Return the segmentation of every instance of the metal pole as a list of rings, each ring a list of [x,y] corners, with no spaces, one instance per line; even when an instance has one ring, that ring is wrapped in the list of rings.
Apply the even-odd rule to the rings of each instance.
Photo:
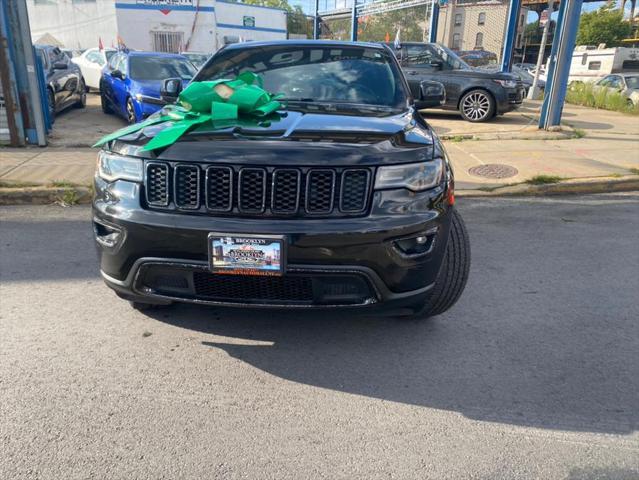
[[[357,12],[357,0],[353,0],[352,12],[351,17],[351,41],[356,42],[357,40],[358,21]]]
[[[429,30],[429,39],[428,39],[430,43],[436,43],[437,39],[437,35],[438,23],[440,9],[438,0],[432,0],[431,14]]]
[[[540,128],[548,129],[560,125],[573,52],[578,28],[582,4],[582,0],[567,0],[560,3],[559,15],[552,48],[550,65],[546,87],[546,93],[542,107],[539,124]]]
[[[528,92],[527,98],[532,100],[539,97],[539,91],[538,83],[541,67],[543,63],[543,58],[545,54],[545,50],[551,21],[551,16],[553,12],[554,4],[554,0],[548,0],[547,10],[548,14],[547,20],[543,30],[536,66],[533,83]],[[540,20],[541,18],[541,12],[540,14]]]
[[[22,121],[22,114],[19,102],[17,100],[17,93],[15,73],[11,66],[9,38],[6,12],[5,11],[6,6],[4,3],[0,5],[0,80],[1,90],[3,95],[8,128],[10,145],[16,147],[25,145],[24,129]]]
[[[9,5],[8,12],[9,22],[8,26],[9,36],[13,39],[14,65],[16,72],[16,81],[18,89],[19,100],[21,104],[25,130],[28,143],[36,143],[40,146],[45,146],[47,142],[44,120],[44,115],[39,82],[36,72],[35,62],[37,61],[31,39],[28,14],[25,0],[12,0]]]
[[[315,0],[315,7],[313,29],[313,38],[314,40],[318,40],[320,35],[319,14],[318,16],[319,6],[319,0]]]
[[[511,0],[510,2],[507,27],[505,37],[504,48],[501,63],[501,72],[510,72],[511,70],[512,58],[516,36],[520,9],[522,0]]]

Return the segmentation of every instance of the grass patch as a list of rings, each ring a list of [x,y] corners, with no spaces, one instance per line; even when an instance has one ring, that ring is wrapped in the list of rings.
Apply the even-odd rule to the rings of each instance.
[[[582,129],[575,128],[573,129],[574,133],[574,138],[582,138],[586,136],[586,131],[582,130]]]
[[[72,189],[68,189],[63,191],[63,192],[60,196],[56,197],[56,203],[64,207],[75,205],[79,204],[79,198],[78,193]]]
[[[532,185],[540,185],[557,183],[565,179],[559,176],[547,175],[538,175],[533,177],[525,182]]]
[[[60,188],[69,188],[77,186],[77,185],[69,181],[65,180],[55,180],[50,183],[50,186]]]
[[[639,175],[639,168],[630,168],[629,170],[632,174]]]
[[[461,135],[455,135],[449,139],[450,141],[455,143],[459,143],[465,140],[465,138]]]
[[[38,184],[30,182],[12,181],[10,181],[0,180],[0,188],[25,188],[43,186]]]
[[[569,87],[566,94],[566,102],[569,103],[593,108],[602,109],[632,114],[639,115],[639,107],[632,104],[629,99],[618,92],[612,91],[608,89],[595,87],[592,82],[582,83],[584,82],[573,82]]]

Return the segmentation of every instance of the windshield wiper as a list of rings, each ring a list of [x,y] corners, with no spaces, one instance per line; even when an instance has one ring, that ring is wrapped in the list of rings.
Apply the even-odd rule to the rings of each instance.
[[[315,100],[311,98],[280,98],[279,101],[282,102],[302,102],[307,103],[314,102]]]

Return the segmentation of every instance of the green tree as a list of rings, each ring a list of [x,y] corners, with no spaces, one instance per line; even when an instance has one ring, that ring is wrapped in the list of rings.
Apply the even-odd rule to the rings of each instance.
[[[246,0],[237,3],[244,3],[249,5],[253,5],[284,9],[287,13],[287,30],[289,34],[305,34],[309,39],[312,35],[312,20],[303,13],[301,7],[297,6],[294,8],[285,0]]]
[[[543,27],[539,25],[538,19],[537,21],[530,23],[525,26],[524,35],[528,44],[540,44],[543,32]],[[550,20],[549,32],[548,37],[548,43],[551,45],[556,25],[556,23],[554,20]]]
[[[607,4],[596,10],[581,15],[579,28],[576,41],[577,45],[597,45],[604,42],[608,47],[613,47],[619,45],[620,41],[628,37],[631,33],[631,25],[627,22],[623,22],[623,12],[619,9],[615,9],[613,4]]]

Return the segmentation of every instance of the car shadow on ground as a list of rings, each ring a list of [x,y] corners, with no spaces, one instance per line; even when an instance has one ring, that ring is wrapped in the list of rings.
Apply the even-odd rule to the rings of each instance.
[[[203,339],[201,345],[222,350],[229,355],[268,373],[291,381],[363,396],[463,413],[466,417],[478,420],[554,429],[628,434],[636,430],[639,422],[639,411],[623,405],[633,400],[622,398],[584,366],[583,357],[569,358],[560,352],[551,355],[538,345],[545,342],[544,336],[556,336],[556,332],[542,332],[541,338],[505,317],[489,323],[479,315],[474,315],[472,305],[464,302],[447,314],[428,320],[413,321],[356,314],[323,312],[217,309],[183,305],[150,314],[156,319],[182,328],[234,339],[230,341]],[[582,352],[593,352],[593,345],[585,344]],[[637,392],[638,381],[627,387]],[[605,373],[615,378],[614,370]],[[507,342],[506,353],[501,347]]]

